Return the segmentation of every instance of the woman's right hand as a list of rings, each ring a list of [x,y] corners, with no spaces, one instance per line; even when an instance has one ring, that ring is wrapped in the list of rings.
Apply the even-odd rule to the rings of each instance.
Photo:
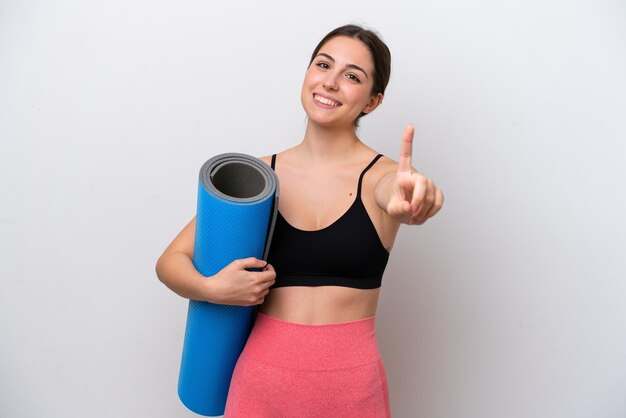
[[[269,293],[269,287],[274,284],[276,275],[274,268],[262,260],[257,259],[253,257],[242,259],[238,259],[232,262],[210,278],[212,290],[212,302],[220,304],[247,306],[252,306],[262,304],[266,295]],[[250,271],[247,269],[263,269],[260,271]]]
[[[157,262],[156,267],[157,276],[165,285],[180,296],[191,300],[206,301],[219,304],[249,306],[261,304],[269,291],[269,287],[274,283],[276,275],[274,268],[263,261],[253,257],[235,260],[212,276],[207,277],[198,272],[193,263],[195,227],[195,216],[183,229],[166,249]],[[246,269],[256,269],[261,271],[250,271]]]

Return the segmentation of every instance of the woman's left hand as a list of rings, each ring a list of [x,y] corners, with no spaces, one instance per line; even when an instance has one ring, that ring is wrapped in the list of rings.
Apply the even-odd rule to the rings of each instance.
[[[442,192],[433,181],[413,169],[411,164],[414,130],[413,126],[408,125],[403,134],[397,170],[394,178],[389,178],[391,188],[390,193],[385,193],[388,198],[386,206],[386,212],[401,223],[421,225],[438,212],[442,208],[444,197]]]

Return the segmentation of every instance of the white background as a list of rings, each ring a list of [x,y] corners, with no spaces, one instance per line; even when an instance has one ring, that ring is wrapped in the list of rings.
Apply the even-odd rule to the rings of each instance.
[[[379,340],[388,370],[394,418],[623,418],[626,414],[626,197],[626,5],[621,1],[367,1],[265,2],[0,0],[0,417],[193,417],[177,399],[176,386],[188,303],[158,282],[153,265],[167,244],[195,212],[198,169],[207,158],[226,151],[266,156],[300,141],[306,121],[299,102],[299,91],[310,53],[323,34],[344,23],[360,23],[379,31],[392,50],[393,74],[383,106],[362,121],[361,139],[395,159],[405,124],[416,124],[414,165],[444,188],[447,203],[439,216],[422,226],[402,228],[385,275],[377,322]]]

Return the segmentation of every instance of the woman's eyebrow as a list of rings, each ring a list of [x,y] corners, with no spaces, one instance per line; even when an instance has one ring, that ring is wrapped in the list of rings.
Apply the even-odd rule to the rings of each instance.
[[[366,78],[369,78],[367,73],[365,70],[358,66],[354,64],[346,64],[347,69],[348,68],[352,68],[356,70],[360,71],[364,74]],[[335,59],[331,56],[328,54],[322,52],[322,53],[317,54],[317,56],[322,56],[328,59],[332,62],[334,63]]]

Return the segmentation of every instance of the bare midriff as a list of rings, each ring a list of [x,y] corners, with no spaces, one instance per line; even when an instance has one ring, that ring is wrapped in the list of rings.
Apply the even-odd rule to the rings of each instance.
[[[260,312],[285,321],[309,325],[316,325],[349,322],[375,316],[380,289],[360,289],[336,286],[319,286],[315,287],[293,286],[273,288],[266,297],[264,302],[259,308]]]

